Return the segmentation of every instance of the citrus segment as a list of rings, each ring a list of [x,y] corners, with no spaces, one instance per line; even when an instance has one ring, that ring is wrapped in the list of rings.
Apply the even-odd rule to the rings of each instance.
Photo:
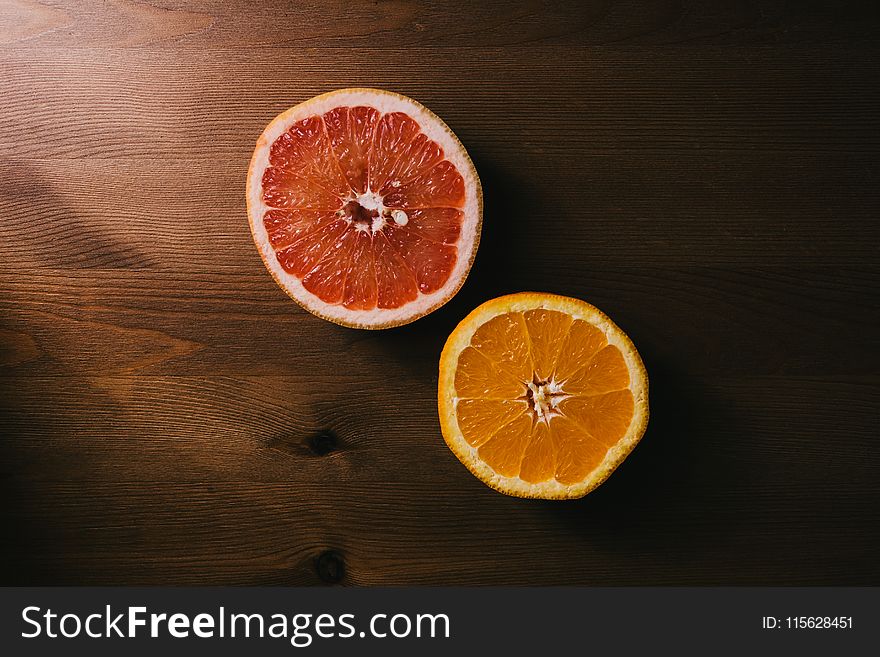
[[[607,453],[607,446],[595,440],[580,427],[566,417],[559,417],[553,420],[554,432],[558,439],[558,449],[554,475],[555,479],[563,485],[575,485],[582,481],[601,464]]]
[[[460,355],[458,368],[455,374],[455,386],[458,397],[480,399],[517,399],[522,391],[520,383],[516,376],[502,369],[478,350],[473,347],[467,347]]]
[[[277,251],[292,245],[307,234],[312,233],[325,226],[337,220],[335,213],[328,211],[295,209],[285,210],[276,209],[268,212],[264,215],[264,224],[271,244]]]
[[[500,429],[520,416],[524,416],[528,409],[526,402],[521,400],[488,399],[460,399],[457,405],[457,413],[463,437],[472,447],[479,447],[495,434]]]
[[[459,208],[463,205],[465,192],[463,179],[453,165],[447,161],[442,161],[430,169],[419,173],[416,177],[406,182],[402,182],[399,187],[390,189],[385,198],[384,202],[388,207],[397,208],[422,208],[445,207]]]
[[[400,307],[417,299],[418,295],[417,283],[413,274],[400,255],[391,245],[385,235],[374,236],[373,245],[373,254],[376,280],[377,284],[377,307],[383,309],[392,309]]]
[[[504,493],[528,497],[567,498],[582,496],[600,484],[633,448],[644,432],[648,417],[647,376],[636,349],[624,333],[596,308],[580,300],[546,294],[521,293],[489,301],[472,312],[451,334],[441,356],[438,398],[442,435],[457,457],[482,481]]]
[[[454,268],[457,256],[456,246],[435,242],[424,238],[417,232],[407,227],[389,226],[385,232],[385,236],[394,249],[399,253],[409,271],[413,274],[420,292],[424,294],[433,293],[442,287]]]
[[[359,310],[365,310],[375,307],[378,302],[378,293],[372,244],[372,240],[364,233],[356,233],[356,240],[350,268],[345,283],[343,298],[343,305],[348,308]]]
[[[557,453],[558,449],[555,443],[556,430],[552,434],[547,424],[537,423],[532,426],[530,440],[522,459],[519,478],[526,482],[537,483],[547,480],[554,476],[556,469]]]
[[[270,159],[273,170],[295,174],[299,180],[304,180],[313,187],[320,188],[338,198],[343,197],[348,193],[349,185],[336,161],[321,117],[312,116],[294,124],[272,144]]]
[[[599,350],[589,361],[586,365],[577,370],[566,379],[565,389],[568,394],[575,395],[597,395],[626,388],[630,381],[629,372],[623,356],[619,349],[613,345],[606,345]]]
[[[482,215],[481,187],[474,167],[462,145],[440,119],[415,101],[393,93],[368,89],[347,89],[316,97],[283,113],[267,126],[257,143],[248,175],[248,211],[254,240],[267,268],[282,288],[309,311],[337,323],[360,328],[380,328],[407,323],[441,306],[459,289],[469,271],[478,244]]]
[[[461,211],[453,208],[428,208],[424,209],[414,209],[409,212],[409,216],[413,231],[422,237],[443,244],[454,245],[460,237],[463,215]]]
[[[376,125],[381,114],[376,110],[368,107],[337,107],[326,113],[323,118],[332,147],[341,169],[352,189],[360,194],[366,192],[368,185],[369,157]]]
[[[531,419],[526,415],[521,415],[497,431],[484,443],[478,449],[479,457],[497,473],[506,477],[514,477],[519,474],[524,454],[529,442],[531,434]]]
[[[524,321],[520,313],[507,313],[492,318],[477,329],[471,339],[470,345],[480,351],[486,358],[518,379],[523,380],[530,378],[532,370],[530,347]]]
[[[345,230],[335,243],[331,244],[322,257],[302,279],[304,288],[328,303],[341,303],[344,291],[344,287],[351,269],[351,264],[358,239],[356,232]]]
[[[413,122],[407,118],[394,117],[395,121],[390,121],[382,126],[385,138],[378,141],[371,168],[371,187],[384,196],[393,194],[414,179],[430,172],[433,167],[443,162],[443,148],[420,132],[413,135]],[[380,157],[375,153],[379,151],[386,160],[380,164]],[[389,134],[396,128],[400,131],[398,135]],[[389,201],[385,205],[393,205]]]
[[[571,316],[561,312],[543,309],[536,309],[522,313],[529,336],[531,351],[535,372],[540,379],[548,379],[553,372],[562,343],[568,334],[572,323]]]
[[[563,400],[559,407],[561,413],[570,418],[577,424],[591,437],[609,447],[613,446],[625,435],[633,415],[633,394],[628,390],[621,390],[602,395],[587,397],[574,396]]]
[[[308,172],[295,172],[277,167],[269,167],[264,172],[262,182],[264,191],[263,198],[267,206],[274,208],[301,208],[317,210],[337,210],[344,205],[337,192],[329,191],[308,177]]]
[[[399,160],[403,155],[407,147],[420,132],[419,125],[405,113],[398,112],[386,113],[381,117],[376,128],[376,133],[369,160],[369,179],[371,188],[377,192],[386,189],[386,185],[399,181],[394,175]]]
[[[557,359],[555,371],[558,378],[567,380],[579,369],[586,365],[599,350],[608,343],[604,334],[595,326],[583,320],[574,320],[561,344]]]
[[[304,277],[318,264],[328,250],[341,239],[346,232],[346,224],[335,218],[329,222],[316,223],[314,230],[308,231],[304,236],[285,248],[278,250],[276,256],[278,262],[285,272],[298,277]]]

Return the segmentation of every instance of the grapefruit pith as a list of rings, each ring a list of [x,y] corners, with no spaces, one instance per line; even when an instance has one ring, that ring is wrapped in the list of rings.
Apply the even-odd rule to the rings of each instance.
[[[388,91],[356,88],[338,90],[307,100],[276,117],[259,137],[248,171],[247,203],[251,233],[265,265],[283,290],[308,311],[332,322],[356,328],[377,329],[406,324],[440,307],[458,291],[470,270],[479,241],[482,218],[482,192],[478,175],[464,147],[442,120],[416,101]]]

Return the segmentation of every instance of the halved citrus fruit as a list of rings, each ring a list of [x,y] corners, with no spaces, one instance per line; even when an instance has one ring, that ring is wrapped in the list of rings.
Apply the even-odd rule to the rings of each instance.
[[[648,417],[648,384],[646,371],[633,343],[605,314],[586,302],[553,294],[521,293],[489,300],[469,314],[450,335],[441,355],[439,381],[439,416],[444,439],[462,463],[487,485],[511,496],[555,499],[582,497],[604,481],[637,444],[645,430]]]
[[[408,323],[440,307],[457,292],[469,272],[479,241],[482,217],[482,193],[479,179],[469,156],[455,135],[437,116],[415,101],[395,93],[372,89],[343,89],[313,98],[282,113],[268,125],[258,140],[248,171],[247,202],[251,230],[262,259],[278,284],[299,304],[320,317],[350,327],[377,329]]]

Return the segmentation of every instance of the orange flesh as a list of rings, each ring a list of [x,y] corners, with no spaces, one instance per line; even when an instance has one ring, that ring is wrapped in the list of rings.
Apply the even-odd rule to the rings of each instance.
[[[446,160],[442,148],[423,134],[417,122],[402,112],[382,114],[371,107],[337,107],[320,116],[312,116],[295,123],[270,146],[269,165],[262,176],[262,199],[269,208],[262,219],[279,264],[290,274],[300,279],[305,289],[327,303],[357,310],[398,308],[416,299],[419,293],[427,294],[440,290],[448,280],[456,263],[465,199],[464,180],[453,164]]]
[[[456,416],[463,437],[477,451],[480,458],[501,476],[520,478],[529,483],[538,483],[552,479],[564,484],[577,484],[602,462],[608,450],[625,435],[634,414],[634,398],[629,388],[630,375],[621,351],[607,342],[604,333],[590,323],[553,310],[537,309],[524,312],[508,312],[492,318],[476,330],[469,345],[460,353],[454,383],[457,397]]]

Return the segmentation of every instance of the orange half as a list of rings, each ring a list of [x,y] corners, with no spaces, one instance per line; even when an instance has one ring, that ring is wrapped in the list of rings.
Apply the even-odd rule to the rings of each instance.
[[[603,312],[581,300],[545,293],[521,293],[492,299],[478,307],[459,324],[448,339],[441,355],[438,398],[441,429],[448,446],[471,472],[489,486],[506,494],[523,497],[562,499],[582,497],[604,481],[632,450],[644,433],[648,418],[648,379],[642,360],[630,339]]]

